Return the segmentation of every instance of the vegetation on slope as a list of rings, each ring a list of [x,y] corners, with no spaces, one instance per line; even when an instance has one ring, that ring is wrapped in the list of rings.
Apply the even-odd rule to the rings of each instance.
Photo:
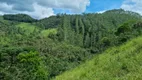
[[[0,79],[5,80],[13,80],[17,79],[28,80],[26,79],[34,80],[38,80],[42,78],[43,80],[46,79],[50,78],[59,74],[66,70],[70,69],[75,67],[87,59],[88,59],[93,55],[89,53],[85,49],[68,44],[64,43],[65,42],[61,43],[52,40],[47,37],[43,37],[43,36],[42,31],[45,31],[43,30],[38,31],[40,32],[36,32],[34,31],[33,33],[25,35],[25,31],[26,29],[27,31],[26,32],[31,31],[31,28],[27,28],[33,26],[26,26],[32,24],[22,23],[17,25],[21,25],[19,26],[15,25],[11,25],[3,23],[0,23],[0,64],[0,75],[1,73]],[[44,35],[49,35],[51,31],[51,30],[48,32],[49,34],[44,34]],[[53,29],[53,31],[55,31],[56,32],[57,31]],[[18,57],[22,55],[22,57]],[[38,34],[42,34],[42,35],[40,35]]]
[[[49,79],[58,75],[77,66],[85,61],[89,59],[96,54],[100,53],[106,49],[110,47],[120,45],[129,40],[138,36],[142,34],[142,27],[141,16],[135,13],[122,10],[112,10],[101,14],[89,14],[75,15],[71,15],[61,14],[56,16],[52,16],[41,20],[37,20],[36,22],[29,22],[28,23],[28,19],[24,18],[22,19],[27,20],[27,21],[22,22],[18,15],[16,15],[11,18],[15,18],[19,21],[12,20],[14,19],[10,20],[3,19],[3,16],[0,20],[0,64],[0,79],[9,80],[9,79],[13,80],[18,79],[28,80],[26,79],[34,80],[39,79],[39,77],[43,76],[42,79]],[[28,61],[23,62],[22,59],[27,59]],[[17,57],[22,54],[25,57]],[[38,68],[40,67],[44,68],[41,70]],[[34,63],[37,61],[38,65]],[[35,58],[40,58],[36,60],[35,59]],[[24,66],[22,65],[26,65],[26,67]]]
[[[95,56],[92,60],[88,61],[84,64],[83,64],[76,68],[72,70],[66,72],[56,77],[55,80],[141,80],[142,78],[142,41],[142,37],[140,37],[128,42],[123,45],[119,47],[114,47],[107,50],[101,54]]]
[[[40,35],[44,37],[53,36],[51,35],[56,35],[57,33],[57,29],[55,28],[53,29],[42,30]]]
[[[134,24],[138,24],[137,23],[139,20],[142,24],[142,17],[136,13],[130,12],[119,9],[117,10],[111,10],[102,14],[92,14],[74,15],[61,15],[62,19],[61,23],[58,28],[57,35],[56,35],[58,40],[62,42],[63,41],[73,45],[78,46],[85,48],[89,48],[87,49],[90,50],[91,53],[97,53],[102,51],[108,47],[110,46],[117,45],[121,44],[121,43],[125,42],[133,37],[137,34],[141,34],[142,31],[138,31],[141,33],[137,33],[137,28],[134,28]],[[142,29],[141,25],[139,25],[139,29]],[[118,33],[119,35],[115,34]],[[123,32],[121,31],[122,29],[123,31]]]

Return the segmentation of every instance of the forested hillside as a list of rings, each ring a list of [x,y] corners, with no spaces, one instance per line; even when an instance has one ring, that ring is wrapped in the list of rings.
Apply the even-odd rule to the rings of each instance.
[[[3,80],[49,80],[54,77],[61,74],[66,71],[74,68],[86,61],[91,59],[95,56],[101,53],[107,49],[111,47],[119,46],[132,39],[142,35],[142,16],[136,13],[128,11],[125,11],[121,9],[117,9],[113,10],[109,10],[101,14],[99,13],[93,13],[77,15],[58,14],[58,15],[43,19],[39,20],[34,19],[26,14],[14,14],[16,15],[10,14],[0,16],[0,79]]]

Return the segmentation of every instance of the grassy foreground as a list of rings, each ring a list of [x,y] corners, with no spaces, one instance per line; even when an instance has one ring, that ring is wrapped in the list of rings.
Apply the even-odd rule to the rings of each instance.
[[[55,80],[142,80],[142,37],[138,37],[140,38],[137,38],[124,44],[124,45],[118,47],[114,47],[107,50],[104,53],[97,55],[91,60],[70,71],[68,71],[56,77]]]

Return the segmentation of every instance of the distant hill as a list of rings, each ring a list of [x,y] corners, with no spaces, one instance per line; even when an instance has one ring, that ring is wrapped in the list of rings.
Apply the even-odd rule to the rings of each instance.
[[[66,72],[56,77],[55,80],[142,80],[142,41],[142,37],[138,37],[140,38],[132,39],[134,40],[130,41],[119,47],[114,47],[107,50],[101,54],[95,56],[92,60],[88,61],[85,62],[85,63],[74,69]]]
[[[38,20],[34,19],[28,15],[26,14],[6,14],[2,17],[6,20],[9,20],[21,22],[34,22]]]

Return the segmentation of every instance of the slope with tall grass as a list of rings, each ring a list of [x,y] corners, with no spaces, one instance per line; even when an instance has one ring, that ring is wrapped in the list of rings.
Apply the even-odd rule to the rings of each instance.
[[[102,54],[99,54],[97,55],[91,60],[70,71],[68,71],[56,77],[55,80],[142,80],[142,37],[140,37],[135,39],[134,39],[126,43],[121,46],[117,47],[113,47],[107,50]]]

